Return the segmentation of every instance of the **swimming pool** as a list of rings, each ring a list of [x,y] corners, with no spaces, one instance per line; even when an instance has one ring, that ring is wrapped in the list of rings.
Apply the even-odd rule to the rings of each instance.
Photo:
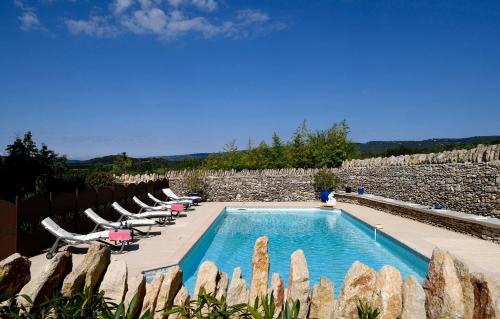
[[[400,270],[403,278],[409,275],[415,275],[421,283],[427,272],[428,259],[393,239],[379,232],[375,241],[374,230],[371,226],[340,210],[308,209],[261,208],[257,209],[226,208],[179,263],[184,272],[184,282],[189,291],[193,292],[199,265],[206,260],[214,261],[221,271],[227,272],[230,278],[235,267],[241,267],[243,275],[249,286],[251,278],[251,262],[255,240],[263,235],[269,237],[270,275],[277,271],[287,284],[289,272],[290,256],[296,249],[303,249],[307,261],[312,285],[318,282],[322,275],[328,276],[335,284],[336,296],[340,292],[340,288],[346,273],[353,262],[359,260],[378,271],[384,265],[391,265]]]

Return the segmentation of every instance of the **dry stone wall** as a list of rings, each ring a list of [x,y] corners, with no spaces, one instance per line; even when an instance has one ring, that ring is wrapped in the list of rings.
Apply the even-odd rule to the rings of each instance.
[[[339,174],[345,184],[353,188],[364,187],[368,193],[405,201],[409,201],[425,205],[431,205],[437,201],[443,204],[446,208],[475,214],[499,216],[500,194],[500,145],[480,146],[470,150],[459,150],[434,154],[420,154],[405,156],[346,161],[341,167],[331,170]],[[207,184],[208,201],[301,201],[313,200],[317,197],[312,182],[313,177],[318,169],[280,169],[282,170],[240,171],[200,171]],[[179,193],[187,193],[185,178],[187,171],[170,171],[165,176],[153,175],[125,175],[118,178],[125,183],[134,183],[167,177],[170,181],[170,187]]]

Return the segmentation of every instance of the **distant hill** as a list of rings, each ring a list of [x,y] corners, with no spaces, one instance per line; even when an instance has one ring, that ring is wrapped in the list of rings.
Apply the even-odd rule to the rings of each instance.
[[[430,139],[419,141],[372,141],[364,143],[355,143],[364,157],[372,155],[382,155],[391,150],[403,148],[416,152],[420,150],[427,152],[437,149],[459,147],[471,147],[478,144],[487,144],[500,143],[500,136],[477,136],[465,138],[442,138]],[[138,158],[130,158],[137,163],[146,161],[161,165],[166,165],[184,161],[200,161],[206,159],[211,153],[193,153],[195,154],[175,155]],[[113,163],[119,155],[109,155],[86,160],[68,160],[69,166],[88,166],[96,164],[101,164],[105,165]]]
[[[500,136],[474,136],[476,137],[460,138],[438,138],[419,141],[372,141],[364,143],[356,143],[362,154],[374,153],[378,153],[397,148],[403,147],[417,151],[420,150],[445,147],[450,146],[472,145],[485,144],[500,143]]]
[[[164,156],[148,157],[140,158],[128,157],[134,162],[143,162],[147,161],[158,164],[165,164],[175,162],[185,161],[190,160],[202,160],[207,158],[211,153],[193,153],[195,154],[175,155]],[[93,158],[88,160],[68,160],[68,165],[73,166],[88,166],[97,164],[101,164],[106,165],[111,164],[121,155],[108,155],[106,156]]]

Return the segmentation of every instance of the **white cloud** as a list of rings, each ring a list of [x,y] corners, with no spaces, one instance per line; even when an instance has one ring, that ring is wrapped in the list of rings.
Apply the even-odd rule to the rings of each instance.
[[[127,10],[133,3],[133,0],[115,0],[112,5],[113,9],[115,14],[120,14]]]
[[[193,5],[197,7],[198,9],[203,10],[209,12],[211,12],[217,9],[218,5],[216,1],[214,0],[192,0]]]
[[[14,0],[14,4],[21,12],[18,18],[20,25],[21,30],[26,32],[33,31],[38,31],[47,32],[48,30],[40,21],[36,12],[35,8],[30,7],[26,6],[22,0]]]
[[[244,10],[242,10],[238,11],[237,17],[240,22],[246,24],[260,23],[268,21],[270,19],[268,15],[265,13],[260,11],[248,9]]]
[[[126,17],[121,20],[122,24],[131,31],[138,34],[153,33],[161,33],[165,27],[167,23],[167,17],[163,10],[157,8],[153,8],[148,10],[137,10],[133,12],[131,16]]]
[[[30,31],[38,29],[41,25],[37,15],[35,12],[29,11],[25,11],[18,17],[20,24],[20,26],[21,30],[26,31]]]
[[[70,32],[75,35],[79,35],[82,34],[91,36],[102,37],[114,37],[118,35],[119,31],[117,27],[110,23],[110,18],[101,16],[94,16],[87,20],[73,20],[69,19],[65,21],[67,27]]]
[[[214,13],[218,8],[217,0],[114,0],[108,8],[110,13],[99,16],[92,16],[86,20],[79,20],[67,19],[65,23],[70,33],[77,35],[84,35],[100,37],[110,37],[129,32],[136,34],[148,34],[157,36],[159,39],[174,40],[188,34],[199,35],[205,38],[210,38],[216,36],[221,36],[233,38],[241,38],[283,29],[286,25],[273,22],[268,14],[262,11],[248,9],[237,11],[233,19],[219,20]],[[199,10],[199,12],[187,9],[191,7]]]

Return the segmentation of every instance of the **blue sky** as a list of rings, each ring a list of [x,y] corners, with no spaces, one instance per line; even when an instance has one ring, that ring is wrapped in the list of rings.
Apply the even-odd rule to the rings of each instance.
[[[352,128],[351,138],[356,141],[417,139],[500,134],[500,1],[386,1],[366,0],[320,1],[141,0],[94,1],[90,0],[2,0],[0,4],[0,143],[1,150],[18,135],[30,129],[37,140],[72,158],[86,158],[125,151],[134,156],[162,155],[218,151],[232,138],[243,148],[250,135],[256,142],[270,138],[273,131],[287,139],[302,120],[306,119],[310,128],[325,129],[333,122],[346,119]]]

